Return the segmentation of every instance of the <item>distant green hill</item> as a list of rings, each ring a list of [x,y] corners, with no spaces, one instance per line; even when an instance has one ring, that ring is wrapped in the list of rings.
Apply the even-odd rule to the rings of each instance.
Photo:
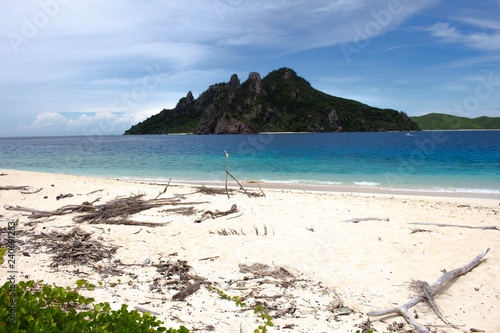
[[[247,80],[242,83],[235,73],[228,83],[219,83],[211,86],[196,99],[190,91],[186,97],[181,98],[175,108],[163,110],[159,113],[131,127],[125,134],[163,134],[185,132],[200,134],[244,134],[264,132],[341,132],[364,131],[402,131],[419,130],[418,125],[409,119],[405,113],[390,109],[380,109],[352,100],[332,96],[315,89],[304,79],[288,68],[282,68],[268,74],[265,78],[261,79],[260,74],[255,72],[250,74]]]
[[[443,130],[466,129],[500,129],[500,117],[489,117],[485,116],[476,118],[469,118],[437,113],[432,113],[426,115],[415,117],[410,117],[410,119],[417,123],[422,130]]]

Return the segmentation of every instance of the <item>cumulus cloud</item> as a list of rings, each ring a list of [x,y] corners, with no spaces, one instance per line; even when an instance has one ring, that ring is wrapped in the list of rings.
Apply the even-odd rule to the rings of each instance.
[[[43,112],[45,113],[38,114],[33,122],[30,127],[34,129],[39,129],[43,128],[59,126],[64,125],[67,121],[67,119],[65,118],[60,114],[56,112]]]

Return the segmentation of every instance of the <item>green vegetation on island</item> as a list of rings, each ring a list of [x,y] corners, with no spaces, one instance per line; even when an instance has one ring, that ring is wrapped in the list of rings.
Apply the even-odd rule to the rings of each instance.
[[[270,73],[263,79],[255,71],[242,84],[235,73],[228,83],[213,84],[195,100],[191,91],[185,97],[180,99],[176,107],[172,109],[166,109],[131,127],[125,134],[158,134],[181,133],[210,134],[247,134],[263,132],[327,132],[408,131],[421,129],[405,113],[390,109],[380,109],[356,101],[328,95],[312,87],[309,82],[297,75],[291,68],[281,68]]]
[[[409,118],[417,123],[422,130],[449,130],[472,129],[500,129],[500,117],[488,117],[486,116],[474,118],[461,117],[447,114],[433,113],[421,116],[411,117]]]

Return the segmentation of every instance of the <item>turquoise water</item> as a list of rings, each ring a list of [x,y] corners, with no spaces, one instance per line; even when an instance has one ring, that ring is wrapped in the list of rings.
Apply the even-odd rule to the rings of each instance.
[[[224,151],[229,153],[229,171],[240,180],[260,180],[273,182],[382,188],[433,191],[466,192],[500,194],[500,131],[445,131],[447,132],[321,133],[202,136],[188,135],[136,136],[39,137],[35,138],[0,138],[0,168],[83,175],[155,180],[221,181],[225,180],[226,157]]]

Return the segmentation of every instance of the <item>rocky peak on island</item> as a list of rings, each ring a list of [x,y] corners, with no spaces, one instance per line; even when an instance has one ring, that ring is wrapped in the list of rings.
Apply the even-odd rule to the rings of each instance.
[[[309,82],[297,75],[295,71],[289,68],[281,68],[270,73],[262,79],[259,73],[253,71],[242,84],[237,74],[233,74],[227,82],[211,85],[195,99],[190,90],[185,97],[180,99],[175,108],[164,110],[127,130],[124,134],[157,134],[180,133],[209,134],[248,134],[271,131],[280,132],[330,132],[353,131],[402,131],[419,130],[418,126],[403,113],[390,109],[380,109],[355,101],[329,95],[313,88]]]
[[[240,82],[239,78],[238,78],[237,74],[233,74],[230,79],[229,83],[228,83],[230,87],[235,88],[239,88],[241,83]]]

